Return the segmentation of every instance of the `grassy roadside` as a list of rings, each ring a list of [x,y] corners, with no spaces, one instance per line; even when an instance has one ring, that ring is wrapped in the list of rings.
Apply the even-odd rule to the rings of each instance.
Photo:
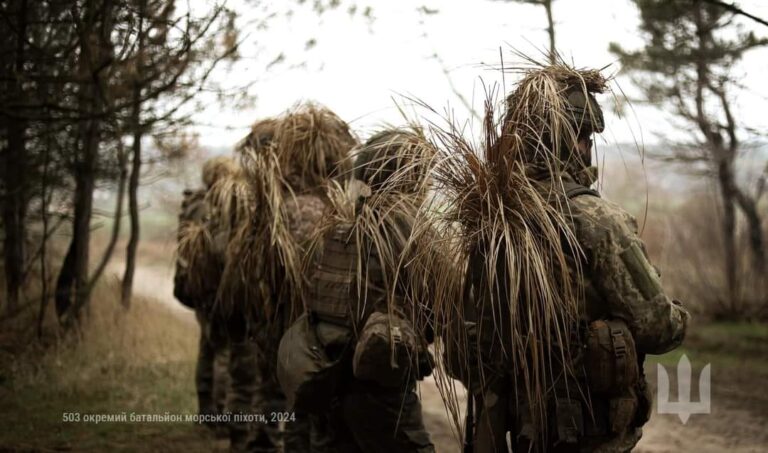
[[[743,370],[749,373],[768,374],[768,324],[739,322],[694,324],[689,327],[685,341],[681,347],[669,353],[658,356],[648,356],[648,363],[660,363],[668,367],[675,366],[682,355],[686,354],[695,368],[699,368],[707,363],[712,363],[714,367],[736,371]]]
[[[213,438],[201,427],[187,422],[173,423],[85,422],[86,414],[131,414],[195,414],[196,402],[193,378],[196,352],[197,327],[195,323],[180,318],[155,301],[137,297],[131,310],[126,314],[118,307],[116,287],[101,286],[94,295],[93,305],[80,337],[60,340],[45,348],[28,347],[16,354],[9,354],[0,366],[0,450],[35,451],[60,450],[83,451],[213,451],[216,447]],[[64,413],[80,413],[80,422],[64,422]]]
[[[155,300],[137,297],[131,310],[125,314],[118,306],[116,288],[103,284],[94,295],[93,305],[80,339],[48,340],[45,348],[35,346],[33,333],[22,340],[28,344],[10,344],[10,332],[0,325],[0,451],[167,451],[208,452],[226,448],[204,429],[189,423],[83,423],[84,414],[193,414],[196,408],[193,377],[198,334],[195,322],[181,318]],[[718,432],[729,425],[723,422],[735,413],[748,415],[750,423],[768,419],[768,395],[754,395],[768,376],[768,326],[757,324],[698,324],[692,326],[683,347],[666,355],[649,357],[648,370],[655,373],[655,363],[662,363],[671,371],[682,353],[687,354],[695,369],[706,363],[713,363],[713,396],[715,417],[701,418],[700,423],[707,432]],[[81,413],[81,422],[63,422],[63,413]]]

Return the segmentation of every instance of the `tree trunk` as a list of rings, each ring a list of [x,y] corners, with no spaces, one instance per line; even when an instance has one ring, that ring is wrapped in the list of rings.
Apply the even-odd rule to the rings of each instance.
[[[126,160],[124,151],[120,148],[118,158],[120,169],[118,184],[118,190],[116,198],[116,204],[112,229],[109,241],[101,260],[92,275],[88,291],[90,292],[101,276],[109,263],[118,239],[121,227],[123,206],[123,200],[125,196],[125,189],[127,177]]]
[[[52,142],[50,133],[45,135],[45,149],[43,159],[43,170],[41,182],[40,209],[41,220],[43,229],[40,250],[40,265],[41,297],[37,325],[37,332],[38,338],[42,338],[45,315],[49,300],[48,287],[47,248],[47,244],[49,229],[49,219],[47,209],[50,202],[48,192],[48,175]]]
[[[72,239],[60,273],[60,278],[57,284],[57,310],[60,316],[66,313],[65,326],[79,322],[81,309],[86,306],[90,297],[91,283],[88,277],[88,269],[91,233],[90,226],[93,207],[93,193],[95,188],[96,168],[101,137],[101,123],[103,119],[98,117],[103,111],[106,93],[102,74],[111,59],[111,47],[110,40],[112,20],[112,4],[108,0],[99,5],[93,0],[86,2],[80,38],[79,75],[84,82],[78,99],[80,114],[84,117],[79,121],[78,136],[78,149],[76,154],[75,171],[74,217],[72,231]],[[65,312],[59,312],[63,307]]]
[[[5,233],[3,248],[6,285],[6,312],[9,316],[17,310],[24,272],[25,256],[24,246],[26,238],[25,220],[28,200],[26,178],[27,159],[26,148],[26,133],[28,122],[23,118],[14,115],[5,118],[7,133],[7,146],[3,158],[3,176],[5,184],[5,198],[3,202],[3,222]],[[26,39],[27,13],[27,0],[18,3],[15,59],[12,76],[13,80],[8,85],[12,92],[9,97],[19,102],[24,100],[23,88],[19,80],[24,70],[24,43]]]
[[[134,136],[132,165],[128,190],[130,223],[130,235],[126,250],[126,265],[122,283],[121,302],[126,309],[130,308],[130,304],[132,295],[132,289],[135,272],[137,250],[140,236],[140,223],[138,201],[138,190],[141,167],[141,132],[136,132]]]
[[[124,308],[130,308],[135,271],[137,251],[140,237],[140,222],[138,202],[138,191],[142,161],[142,147],[143,129],[141,123],[141,82],[144,46],[144,36],[143,23],[146,12],[146,1],[142,0],[139,6],[138,51],[136,66],[136,81],[133,88],[132,123],[133,134],[132,153],[132,165],[130,177],[128,194],[129,198],[130,234],[126,250],[126,265],[122,283],[121,302]]]
[[[549,59],[551,64],[556,64],[556,55],[557,55],[555,39],[555,28],[553,19],[552,6],[552,0],[543,0],[542,3],[546,10],[548,26],[547,30],[549,38]]]
[[[754,266],[762,278],[765,268],[765,248],[762,227],[762,221],[757,206],[756,200],[749,197],[739,189],[737,189],[735,195],[736,200],[747,221],[749,240]]]
[[[738,315],[739,303],[737,272],[736,225],[734,190],[731,166],[727,158],[721,156],[718,166],[718,181],[723,208],[722,229],[724,245],[724,261],[726,280],[726,295],[727,299],[725,306],[728,315],[732,317]]]
[[[8,119],[7,123],[8,131],[8,145],[4,161],[5,198],[3,202],[3,222],[5,233],[3,248],[6,284],[6,312],[9,316],[18,309],[19,295],[22,284],[25,255],[24,247],[25,241],[26,194],[24,172],[26,162],[25,147],[25,139],[26,121],[19,119]]]
[[[95,120],[86,120],[89,124],[83,127],[84,140],[83,147],[83,160],[76,170],[76,183],[74,203],[75,205],[72,231],[73,235],[68,253],[71,257],[70,261],[65,260],[71,267],[67,269],[62,268],[61,274],[69,275],[70,280],[65,290],[67,301],[68,321],[73,322],[79,321],[80,311],[87,303],[89,299],[89,284],[88,271],[91,231],[90,226],[93,204],[93,193],[95,186],[95,171],[94,164],[96,148],[98,144],[97,136],[100,128]]]

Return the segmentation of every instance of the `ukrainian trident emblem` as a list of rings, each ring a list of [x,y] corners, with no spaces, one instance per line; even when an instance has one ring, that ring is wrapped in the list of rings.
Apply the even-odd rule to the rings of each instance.
[[[678,396],[677,401],[669,401],[670,381],[666,369],[661,364],[657,364],[657,411],[661,414],[677,414],[683,424],[686,424],[691,414],[707,414],[711,413],[710,394],[710,364],[706,365],[701,371],[699,378],[699,401],[691,401],[691,385],[692,373],[690,361],[684,353],[678,361],[677,370],[677,384]]]

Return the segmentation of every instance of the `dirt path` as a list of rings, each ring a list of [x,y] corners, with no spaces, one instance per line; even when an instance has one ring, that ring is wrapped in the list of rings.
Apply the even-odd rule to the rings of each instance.
[[[748,369],[731,369],[714,363],[712,367],[711,414],[692,415],[687,424],[683,424],[676,415],[655,414],[644,430],[644,435],[636,451],[647,453],[698,452],[710,453],[723,452],[755,453],[768,451],[768,431],[766,427],[768,420],[768,395],[764,392],[765,378],[758,372]],[[649,382],[656,383],[655,370],[649,369]]]
[[[725,369],[719,376],[716,368],[712,377],[712,413],[707,415],[693,415],[685,426],[676,416],[654,414],[651,421],[644,429],[644,436],[635,451],[644,453],[691,452],[703,453],[730,452],[747,453],[768,451],[768,432],[765,428],[768,417],[768,401],[754,400],[751,391],[763,392],[765,381],[751,382],[748,376],[730,376]],[[439,453],[453,453],[461,451],[460,444],[453,430],[438,390],[433,379],[428,377],[419,387],[426,424]],[[196,327],[194,313],[180,305],[173,297],[172,282],[173,268],[167,265],[141,266],[136,271],[137,293],[156,299],[179,317]],[[649,369],[649,381],[655,384],[655,370]]]

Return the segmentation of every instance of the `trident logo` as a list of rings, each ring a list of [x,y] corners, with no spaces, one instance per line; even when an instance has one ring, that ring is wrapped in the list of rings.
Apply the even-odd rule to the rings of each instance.
[[[683,424],[686,424],[691,414],[707,414],[711,413],[710,396],[710,364],[706,365],[702,370],[699,377],[699,402],[691,402],[691,380],[692,374],[690,361],[684,353],[678,362],[677,369],[678,402],[669,402],[669,394],[670,386],[669,377],[666,370],[661,364],[657,364],[658,391],[657,396],[657,409],[659,414],[677,414]]]

